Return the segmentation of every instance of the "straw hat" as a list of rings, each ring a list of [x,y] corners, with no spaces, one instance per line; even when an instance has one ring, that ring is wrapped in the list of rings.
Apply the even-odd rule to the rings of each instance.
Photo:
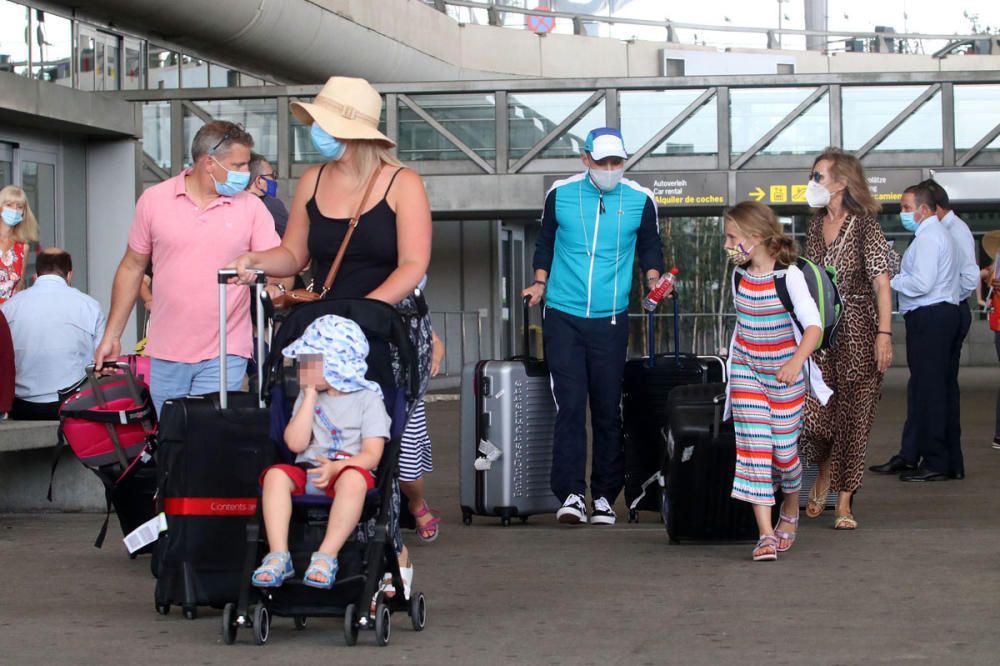
[[[312,103],[293,101],[290,105],[291,112],[302,124],[311,125],[314,121],[326,132],[339,139],[368,139],[381,141],[391,147],[397,145],[378,130],[382,104],[381,96],[366,80],[358,78],[333,76],[329,79]]]
[[[995,259],[1000,251],[1000,230],[993,230],[983,235],[982,242],[982,247],[991,260]]]

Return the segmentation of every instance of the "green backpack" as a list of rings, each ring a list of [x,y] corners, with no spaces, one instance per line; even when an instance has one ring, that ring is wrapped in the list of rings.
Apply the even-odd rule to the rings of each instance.
[[[796,261],[796,265],[802,272],[811,297],[815,302],[823,324],[821,337],[817,345],[816,350],[829,348],[835,340],[843,312],[843,303],[836,282],[837,278],[835,267],[821,267],[807,259],[800,257]],[[777,296],[801,333],[804,333],[804,328],[795,315],[793,306],[786,283],[788,266],[776,265],[773,275]],[[737,290],[745,272],[742,268],[738,267],[733,271],[733,288]]]

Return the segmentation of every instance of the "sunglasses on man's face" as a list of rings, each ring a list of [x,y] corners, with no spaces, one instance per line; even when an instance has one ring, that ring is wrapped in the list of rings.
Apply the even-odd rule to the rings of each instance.
[[[239,138],[246,133],[245,127],[240,123],[231,123],[221,139],[210,149],[209,154],[213,154],[221,145],[227,141],[233,140]]]

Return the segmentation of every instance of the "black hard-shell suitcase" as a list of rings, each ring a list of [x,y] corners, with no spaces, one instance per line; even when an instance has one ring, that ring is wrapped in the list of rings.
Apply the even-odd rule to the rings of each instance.
[[[629,511],[628,522],[637,522],[639,510],[660,511],[660,472],[664,455],[668,420],[667,400],[670,393],[675,387],[712,381],[724,381],[725,365],[718,357],[703,357],[678,352],[679,325],[677,301],[674,297],[674,352],[670,354],[655,354],[653,312],[647,315],[648,352],[646,356],[628,361],[625,366],[622,405],[625,476],[624,494]]]
[[[469,364],[463,369],[460,424],[460,500],[464,524],[471,524],[473,515],[498,516],[506,527],[515,516],[524,522],[530,515],[555,512],[561,505],[551,489],[552,450],[556,408],[551,391],[549,374],[544,361],[529,357],[528,324],[528,308],[525,300],[524,356],[504,361],[490,360]]]
[[[684,539],[708,541],[756,540],[758,532],[751,505],[730,497],[735,470],[735,438],[732,422],[722,422],[726,386],[722,382],[676,388],[671,392],[667,407],[670,424],[668,434],[667,455],[664,460],[662,499],[662,516],[671,544]]]
[[[197,606],[223,607],[227,602],[236,601],[243,583],[242,572],[246,540],[246,524],[256,509],[260,474],[277,460],[277,452],[269,436],[270,415],[261,398],[263,375],[258,373],[257,393],[225,392],[226,378],[223,371],[220,378],[220,393],[169,400],[163,406],[159,429],[159,498],[167,520],[167,529],[157,542],[153,572],[157,577],[155,604],[158,612],[165,615],[172,605],[180,605],[186,618],[194,619]],[[260,294],[264,280],[261,274],[253,292],[259,321],[263,321]],[[220,307],[220,349],[225,350],[225,310]],[[257,344],[258,358],[264,358],[264,336],[261,332]],[[220,293],[226,289],[225,279],[233,272],[220,271]]]

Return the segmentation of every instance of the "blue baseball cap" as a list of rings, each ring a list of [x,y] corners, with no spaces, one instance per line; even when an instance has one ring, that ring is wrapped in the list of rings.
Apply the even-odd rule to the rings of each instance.
[[[625,150],[624,143],[620,130],[606,127],[595,129],[589,132],[585,145],[585,151],[595,160],[600,160],[610,157],[618,157],[626,160],[628,156]]]

